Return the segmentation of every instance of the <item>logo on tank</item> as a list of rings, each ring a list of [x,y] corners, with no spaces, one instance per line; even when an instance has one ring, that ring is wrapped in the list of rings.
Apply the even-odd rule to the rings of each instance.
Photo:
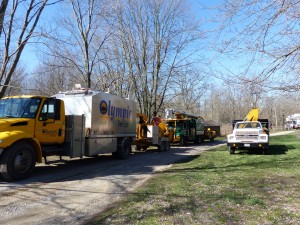
[[[102,100],[99,105],[99,109],[101,114],[103,115],[107,115],[111,120],[116,119],[121,119],[122,121],[125,119],[129,119],[131,115],[131,110],[129,106],[130,105],[123,107],[117,106],[109,100],[108,103],[106,100]]]

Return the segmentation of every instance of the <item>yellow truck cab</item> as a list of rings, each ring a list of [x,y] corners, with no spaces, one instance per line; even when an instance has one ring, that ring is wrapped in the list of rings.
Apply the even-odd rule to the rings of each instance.
[[[42,162],[42,146],[56,146],[61,144],[64,142],[65,130],[65,118],[63,101],[58,99],[39,96],[27,96],[21,96],[5,97],[0,100],[0,172],[3,179],[8,180],[18,180],[27,177],[33,170],[36,162]]]

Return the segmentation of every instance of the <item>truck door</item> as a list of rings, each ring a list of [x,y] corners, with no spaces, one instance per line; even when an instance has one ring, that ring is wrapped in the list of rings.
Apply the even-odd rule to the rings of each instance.
[[[64,115],[60,115],[60,108],[61,106],[60,101],[62,100],[54,99],[46,99],[43,104],[39,114],[37,117],[36,122],[36,137],[40,142],[42,144],[58,144],[63,142],[64,140],[65,126],[64,119]]]

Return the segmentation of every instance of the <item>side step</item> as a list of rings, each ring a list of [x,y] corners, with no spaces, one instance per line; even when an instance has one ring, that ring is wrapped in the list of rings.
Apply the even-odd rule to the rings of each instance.
[[[65,149],[56,147],[57,146],[51,146],[47,147],[43,147],[42,150],[42,155],[44,159],[45,163],[46,164],[50,164],[55,162],[59,162],[63,161],[62,156],[65,151]],[[47,156],[59,156],[59,160],[49,161],[47,160]]]

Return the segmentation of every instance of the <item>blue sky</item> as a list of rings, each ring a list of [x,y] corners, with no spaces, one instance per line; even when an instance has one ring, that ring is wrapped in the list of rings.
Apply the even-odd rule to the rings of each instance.
[[[202,9],[206,7],[210,7],[214,4],[220,3],[221,1],[222,0],[212,1],[190,0],[189,1],[193,4],[192,9],[196,16],[202,23],[202,29],[206,29],[208,30],[213,28],[211,23],[208,22],[209,18],[212,16],[212,12],[207,10]],[[40,63],[40,59],[38,57],[36,53],[36,44],[34,43],[29,43],[25,48],[23,51],[20,62],[21,63],[26,67],[29,73],[33,72],[34,68]],[[54,4],[53,6],[49,6],[45,8],[45,10],[42,15],[41,19],[39,23],[40,25],[44,24],[51,23],[51,19],[54,18],[57,13],[57,8]],[[208,54],[212,54],[209,52],[205,53]]]

